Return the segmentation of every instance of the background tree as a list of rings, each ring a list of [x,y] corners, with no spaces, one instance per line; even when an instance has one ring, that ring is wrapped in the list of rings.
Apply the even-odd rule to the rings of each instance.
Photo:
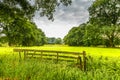
[[[61,38],[49,37],[47,37],[47,44],[62,44],[63,42]]]
[[[56,38],[55,43],[56,44],[62,44],[63,42],[61,38]]]
[[[102,38],[100,34],[99,27],[97,26],[95,26],[89,23],[85,23],[87,24],[81,24],[81,25],[77,27],[73,27],[69,32],[64,38],[65,45],[66,44],[67,44],[71,46],[95,46],[102,45]]]
[[[45,36],[44,32],[40,29],[36,29],[35,34],[36,32],[35,36],[37,36],[35,38],[36,40],[34,45],[40,46],[46,44],[47,42],[46,36]]]
[[[47,37],[47,44],[55,44],[56,38],[54,37]]]
[[[104,45],[107,47],[116,47],[114,46],[119,45],[120,37],[120,26],[118,25],[114,25],[110,26],[102,26],[101,29],[101,36],[103,37],[104,41]]]
[[[85,27],[84,36],[83,40],[84,46],[95,46],[102,45],[103,44],[103,40],[101,35],[101,31],[99,27],[99,26],[88,23],[85,23],[87,24],[83,27]]]
[[[119,27],[120,23],[120,0],[96,0],[89,9],[90,17],[90,21],[91,23],[99,26],[99,28],[100,26],[102,31],[103,29],[103,37],[105,37],[107,41],[105,42],[107,42],[107,46],[111,47],[115,47],[116,43],[115,45],[116,38],[119,39],[120,39],[120,35],[119,37],[120,31],[120,25]]]
[[[67,44],[71,46],[78,46],[83,45],[83,40],[85,28],[83,23],[81,26],[77,27],[73,27],[64,38],[65,45],[66,44]]]

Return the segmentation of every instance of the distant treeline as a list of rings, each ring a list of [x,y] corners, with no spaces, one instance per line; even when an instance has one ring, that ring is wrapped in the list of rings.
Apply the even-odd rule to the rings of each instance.
[[[117,47],[115,46],[120,45],[120,31],[118,29],[120,29],[119,26],[114,27],[115,26],[108,27],[102,26],[104,27],[100,27],[96,25],[93,25],[89,23],[85,24],[81,24],[81,25],[77,27],[73,27],[69,32],[64,38],[64,43],[71,46],[96,46],[103,45],[107,47]],[[117,29],[115,28],[117,27]]]

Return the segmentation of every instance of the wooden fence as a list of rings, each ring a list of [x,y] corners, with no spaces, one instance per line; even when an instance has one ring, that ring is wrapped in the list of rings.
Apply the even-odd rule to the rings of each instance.
[[[77,66],[82,70],[84,70],[85,72],[86,68],[86,53],[84,50],[82,53],[78,52],[74,52],[62,51],[58,51],[46,50],[42,50],[28,49],[16,49],[12,50],[15,52],[19,52],[19,57],[21,60],[22,56],[22,52],[24,54],[23,58],[24,56],[24,59],[31,58],[46,59],[51,59],[57,61],[57,62],[62,60],[63,61],[75,61]]]

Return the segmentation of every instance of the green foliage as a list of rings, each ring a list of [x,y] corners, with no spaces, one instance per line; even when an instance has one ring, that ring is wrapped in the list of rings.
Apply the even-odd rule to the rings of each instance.
[[[47,39],[47,44],[62,44],[62,39],[61,38],[49,37]]]
[[[87,23],[85,27],[85,32],[84,30],[85,35],[82,37],[84,37],[83,40],[84,46],[95,46],[102,45],[102,41],[101,32],[100,34],[101,30],[100,29],[97,25],[93,25],[89,23]]]
[[[118,46],[119,44],[120,43],[116,42],[116,40],[120,40],[120,35],[119,37],[120,31],[120,25],[119,27],[120,23],[120,0],[96,0],[89,9],[90,16],[90,20],[89,22],[95,25],[99,25],[97,26],[101,27],[102,36],[104,37],[105,41],[105,45],[108,47],[115,47],[116,43],[117,43]]]
[[[55,44],[55,39],[56,41],[55,37],[50,37],[52,38],[47,38],[47,43],[50,44]]]
[[[67,44],[71,46],[78,46],[83,44],[82,41],[84,34],[84,27],[73,27],[69,32],[64,38],[65,45],[66,44]]]
[[[5,38],[6,37],[9,44],[9,46],[15,45],[16,46],[21,46],[19,45],[26,46],[41,45],[45,44],[45,36],[41,29],[38,29],[34,23],[29,21],[28,19],[24,18],[22,18],[18,17],[14,19],[14,21],[7,25],[4,25],[3,28],[2,33],[5,34]]]
[[[107,47],[115,47],[120,44],[119,42],[120,40],[120,35],[119,37],[120,32],[120,28],[119,24],[118,26],[103,26],[99,27],[98,25],[94,25],[90,23],[86,23],[88,24],[84,24],[84,27],[83,24],[77,27],[72,28],[69,32],[64,38],[65,45],[66,44],[67,44],[71,46],[94,46],[105,45]]]
[[[62,39],[60,38],[56,38],[56,39],[55,43],[58,44],[62,44]]]
[[[14,18],[15,15],[23,16],[28,18],[32,18],[33,17],[35,12],[38,11],[39,11],[41,16],[47,16],[49,20],[50,19],[53,19],[53,13],[55,12],[55,8],[61,4],[65,5],[63,6],[69,6],[67,5],[71,4],[72,1],[70,0],[0,0],[0,12],[2,12],[0,15],[0,19],[6,18],[6,16],[8,16],[12,18]],[[6,14],[1,14],[4,13]]]
[[[120,11],[120,7],[119,4],[120,6],[120,1],[118,0],[96,0],[89,9],[90,17],[90,21],[95,24],[104,25],[102,26],[108,25],[109,26],[113,25],[120,24],[119,20],[120,20],[119,16],[120,18],[120,13],[119,15]]]
[[[65,45],[66,44],[67,44],[71,46],[95,46],[103,44],[102,43],[101,39],[100,30],[98,26],[93,25],[89,23],[85,24],[81,24],[80,26],[72,28],[69,32],[64,38]]]
[[[35,37],[36,35],[34,45],[40,46],[45,44],[47,41],[46,37],[44,33],[41,29],[36,29],[35,34],[36,32]]]
[[[2,44],[7,43],[7,37],[5,36],[0,36],[0,43]]]
[[[120,40],[120,35],[119,37],[120,31],[120,26],[116,26],[112,25],[114,26],[102,26],[101,29],[101,33],[103,34],[101,34],[104,39],[105,44],[104,42],[104,44],[108,47],[115,47],[115,46],[120,44],[119,42]]]

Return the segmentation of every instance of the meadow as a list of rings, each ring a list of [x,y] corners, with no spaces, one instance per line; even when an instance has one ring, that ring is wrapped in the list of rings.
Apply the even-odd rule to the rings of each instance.
[[[66,51],[79,52],[86,51],[87,55],[93,56],[97,56],[100,57],[98,56],[111,57],[120,57],[120,48],[110,48],[96,47],[74,47],[59,45],[44,45],[46,46],[35,47],[37,46],[31,47],[0,47],[0,55],[5,54],[13,54],[13,49],[17,48],[20,49],[36,49],[40,50],[38,49],[43,50],[53,50]]]
[[[73,47],[57,45],[44,45],[46,46],[36,47],[0,47],[0,80],[120,80],[120,49],[118,48],[110,48],[92,47]],[[86,51],[87,55],[87,71],[82,71],[78,68],[73,65],[73,63],[66,62],[62,62],[56,63],[54,61],[50,60],[51,61],[41,60],[43,61],[37,60],[32,60],[34,59],[27,60],[23,60],[19,61],[18,53],[13,52],[13,50],[14,48],[31,49],[51,50],[68,51],[79,52]]]

